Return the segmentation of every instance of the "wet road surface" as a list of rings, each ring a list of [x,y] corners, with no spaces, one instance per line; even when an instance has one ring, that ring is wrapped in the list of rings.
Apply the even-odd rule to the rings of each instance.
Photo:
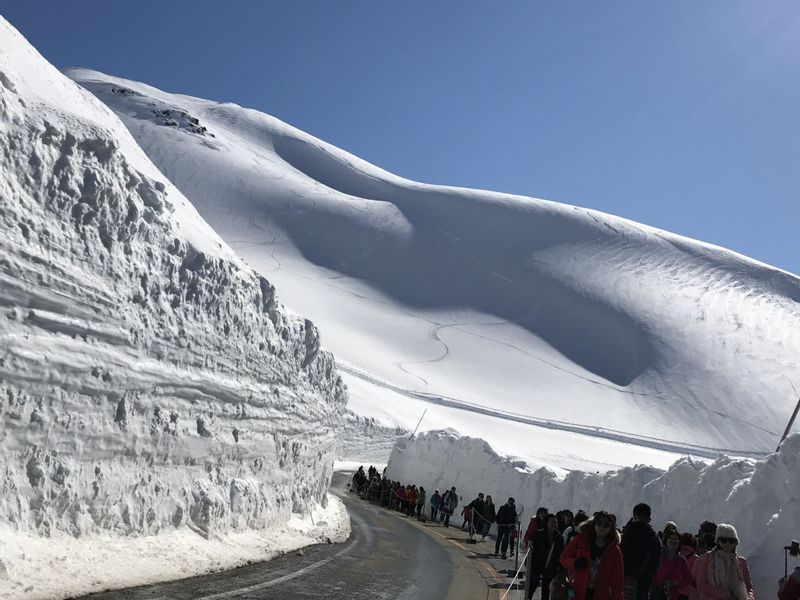
[[[456,527],[444,528],[437,524],[423,524],[370,503],[344,491],[349,476],[337,473],[332,490],[344,500],[351,518],[352,534],[345,543],[316,545],[304,548],[301,556],[293,552],[269,561],[229,571],[164,583],[85,596],[81,600],[256,600],[318,599],[343,600],[498,600],[511,580],[497,572],[513,568],[513,561],[496,560],[491,554],[494,543],[487,542],[470,545],[466,543],[467,535]]]

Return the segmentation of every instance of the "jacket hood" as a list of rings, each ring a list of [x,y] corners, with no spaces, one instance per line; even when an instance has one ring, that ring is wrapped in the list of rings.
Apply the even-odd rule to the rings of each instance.
[[[594,526],[594,517],[582,522],[577,528],[577,532],[584,535],[589,539],[589,533]],[[614,527],[609,535],[609,544],[620,544],[621,540],[621,536],[619,530]]]

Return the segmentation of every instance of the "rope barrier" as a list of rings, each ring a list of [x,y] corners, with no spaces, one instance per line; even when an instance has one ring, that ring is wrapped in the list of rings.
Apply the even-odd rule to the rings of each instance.
[[[531,549],[528,548],[525,555],[522,560],[520,565],[516,572],[514,577],[505,593],[501,599],[502,600],[506,600],[507,597],[519,576],[519,574],[526,562],[529,553]]]

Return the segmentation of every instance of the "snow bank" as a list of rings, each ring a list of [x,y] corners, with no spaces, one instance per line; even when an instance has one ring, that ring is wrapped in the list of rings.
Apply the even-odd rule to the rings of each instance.
[[[222,571],[273,558],[278,555],[315,543],[345,542],[350,534],[349,518],[341,499],[329,495],[325,507],[315,503],[309,505],[307,515],[294,515],[286,522],[265,530],[227,531],[203,540],[187,528],[172,529],[156,535],[126,538],[104,535],[92,537],[89,543],[82,538],[63,538],[54,543],[52,539],[22,535],[6,526],[0,526],[0,575],[4,564],[11,565],[0,579],[0,598],[12,598],[16,600],[52,600],[112,589],[119,589]],[[132,568],[119,568],[129,564]]]
[[[0,18],[0,359],[0,523],[15,534],[3,536],[0,588],[47,597],[45,583],[63,562],[74,567],[105,539],[114,548],[145,549],[174,540],[236,539],[227,536],[284,527],[294,513],[305,514],[315,504],[325,505],[346,394],[330,354],[321,350],[319,333],[310,321],[287,316],[270,282],[243,264],[142,152],[117,117],[96,99],[50,66],[9,24]],[[121,580],[122,575],[100,569],[91,580],[92,587]],[[29,548],[51,548],[47,553],[25,551]],[[222,564],[216,559],[198,570]]]
[[[787,438],[779,451],[762,460],[739,459],[722,456],[710,463],[686,458],[677,461],[665,471],[641,465],[603,473],[570,472],[559,473],[547,468],[529,469],[525,463],[498,455],[485,441],[442,431],[423,434],[411,440],[400,439],[392,452],[385,475],[393,479],[421,484],[430,490],[455,486],[466,503],[480,492],[491,494],[499,507],[511,495],[524,510],[524,523],[540,505],[554,511],[566,508],[591,512],[604,509],[616,514],[624,523],[636,502],[647,502],[653,508],[653,525],[659,529],[670,519],[687,531],[695,532],[703,520],[733,523],[741,536],[740,552],[750,560],[758,597],[771,597],[775,592],[777,579],[783,575],[783,547],[800,535],[800,433]],[[533,436],[528,443],[536,444]]]

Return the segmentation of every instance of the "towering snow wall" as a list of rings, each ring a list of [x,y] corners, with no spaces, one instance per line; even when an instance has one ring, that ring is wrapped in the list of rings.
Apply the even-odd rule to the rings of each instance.
[[[244,265],[150,162],[110,110],[47,63],[5,20],[0,19],[0,363],[0,522],[32,535],[149,534],[186,526],[201,534],[276,525],[315,502],[324,503],[332,468],[335,435],[347,398],[330,354],[320,350],[320,336],[311,321],[288,317],[269,282]]]
[[[428,490],[447,489],[455,485],[464,505],[481,493],[490,494],[498,507],[512,495],[524,512],[522,520],[525,524],[541,505],[553,512],[566,508],[589,512],[607,510],[617,515],[621,526],[628,519],[635,503],[646,502],[653,508],[653,527],[660,528],[669,520],[675,521],[681,531],[696,532],[700,523],[706,520],[735,524],[741,540],[739,551],[749,559],[758,597],[772,597],[778,578],[783,575],[783,547],[800,534],[800,433],[787,438],[778,452],[760,460],[720,457],[710,463],[683,458],[665,470],[640,465],[602,473],[575,471],[558,473],[548,468],[529,469],[526,463],[498,455],[486,441],[442,431],[427,433],[412,439],[400,439],[392,451],[386,473],[389,478],[424,486]]]

